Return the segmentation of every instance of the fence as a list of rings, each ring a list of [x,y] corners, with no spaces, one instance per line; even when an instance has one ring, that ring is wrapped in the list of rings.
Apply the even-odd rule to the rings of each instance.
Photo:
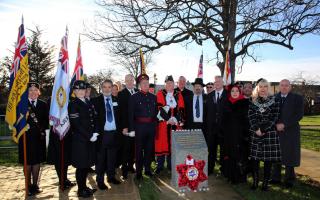
[[[18,158],[17,157],[17,153],[18,151],[17,146],[18,145],[13,142],[12,143],[11,136],[12,132],[9,130],[8,125],[5,121],[5,115],[0,115],[0,163],[17,163]]]

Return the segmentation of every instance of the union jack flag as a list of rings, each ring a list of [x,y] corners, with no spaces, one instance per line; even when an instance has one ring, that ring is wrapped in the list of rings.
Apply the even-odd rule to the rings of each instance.
[[[199,65],[198,69],[198,73],[197,77],[199,78],[203,78],[203,52],[200,57]]]
[[[27,55],[27,46],[25,37],[24,32],[24,24],[21,24],[19,28],[19,32],[17,40],[15,47],[15,51],[13,63],[12,62],[10,73],[10,79],[9,90],[11,90],[12,85],[17,72],[19,70],[20,64],[20,60]]]
[[[82,57],[81,52],[80,37],[79,38],[77,52],[77,57],[75,66],[71,81],[70,86],[71,87],[72,87],[75,81],[78,80],[84,80],[83,71]]]
[[[61,42],[61,46],[59,54],[59,61],[61,64],[61,68],[66,72],[64,73],[68,73],[69,63],[69,59],[67,47],[68,39],[67,34],[62,38]]]

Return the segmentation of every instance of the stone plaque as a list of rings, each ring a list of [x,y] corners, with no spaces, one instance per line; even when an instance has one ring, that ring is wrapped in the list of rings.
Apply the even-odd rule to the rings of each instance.
[[[208,190],[208,183],[207,179],[208,171],[208,149],[206,144],[205,139],[201,130],[180,130],[174,131],[172,133],[171,157],[172,171],[171,183],[179,192],[194,191],[204,191]]]

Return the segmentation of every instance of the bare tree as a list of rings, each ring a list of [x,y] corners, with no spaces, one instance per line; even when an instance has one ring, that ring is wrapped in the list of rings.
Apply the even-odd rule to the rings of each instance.
[[[246,57],[256,60],[253,50],[254,46],[267,43],[282,46],[291,50],[293,49],[292,40],[297,37],[309,33],[319,33],[320,23],[320,0],[195,0],[97,0],[97,4],[104,10],[97,14],[96,26],[91,29],[88,34],[93,40],[108,43],[128,43],[136,46],[136,49],[126,49],[120,54],[131,55],[138,51],[138,47],[143,47],[145,51],[152,51],[171,44],[185,42],[186,44],[194,42],[200,45],[204,42],[211,42],[217,49],[216,56],[218,68],[223,68],[226,53],[228,49],[230,53],[230,61],[232,76],[232,81],[234,81],[235,75],[236,59],[240,58],[238,65],[241,68]]]
[[[95,88],[96,91],[99,92],[101,91],[101,84],[104,80],[109,79],[111,79],[112,81],[113,70],[109,69],[110,70],[102,69],[104,70],[100,70],[96,73],[85,77],[90,85]]]
[[[109,54],[112,58],[111,62],[116,65],[121,67],[128,73],[132,74],[135,78],[136,79],[141,72],[140,60],[140,56],[139,51],[134,52],[133,50],[135,50],[139,48],[138,46],[130,44],[131,43],[119,43],[113,42],[115,43],[111,43],[108,47],[108,50]],[[151,63],[152,59],[153,51],[149,51],[144,54],[144,61],[146,66],[147,66]],[[131,51],[135,53],[130,54],[126,54],[125,52],[129,52],[127,51]],[[146,68],[147,72],[150,69]]]

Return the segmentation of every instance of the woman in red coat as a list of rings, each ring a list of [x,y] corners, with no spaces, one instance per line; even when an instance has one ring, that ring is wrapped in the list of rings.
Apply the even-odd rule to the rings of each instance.
[[[171,171],[171,134],[172,130],[180,129],[183,124],[183,119],[184,103],[182,95],[179,91],[174,91],[174,81],[172,76],[167,76],[165,80],[165,89],[158,91],[157,96],[157,102],[159,111],[158,116],[159,122],[155,139],[155,154],[157,157],[157,168],[156,173],[159,174],[163,169],[165,160],[167,160],[167,168]]]

